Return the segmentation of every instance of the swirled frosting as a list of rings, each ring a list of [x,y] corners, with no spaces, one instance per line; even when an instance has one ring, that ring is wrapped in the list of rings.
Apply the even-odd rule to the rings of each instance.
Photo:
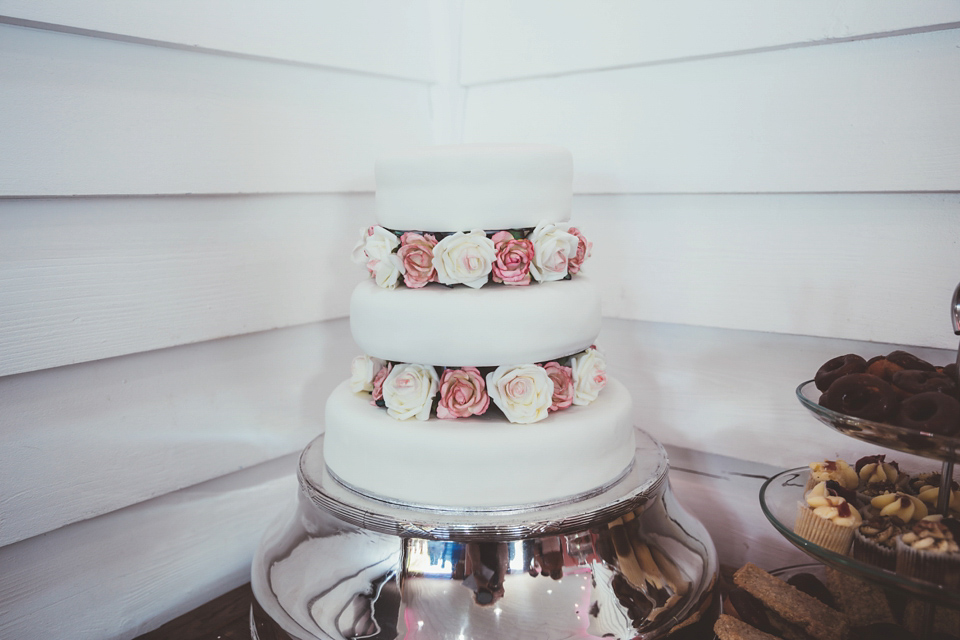
[[[816,516],[829,520],[838,526],[847,527],[855,527],[860,525],[862,521],[860,514],[847,500],[828,488],[825,480],[817,484],[806,494],[805,499],[808,505]]]
[[[882,460],[882,456],[878,456],[880,460],[868,462],[859,467],[858,475],[861,486],[873,483],[887,483],[896,484],[900,478],[900,472],[898,466],[894,463],[886,462]]]
[[[821,462],[810,463],[811,475],[813,482],[820,483],[829,480],[834,480],[844,488],[852,490],[856,489],[859,483],[859,477],[855,469],[843,460],[828,460]]]
[[[871,499],[870,504],[873,509],[877,511],[878,515],[896,518],[906,523],[924,518],[928,515],[928,510],[925,504],[918,498],[901,492],[880,495]]]

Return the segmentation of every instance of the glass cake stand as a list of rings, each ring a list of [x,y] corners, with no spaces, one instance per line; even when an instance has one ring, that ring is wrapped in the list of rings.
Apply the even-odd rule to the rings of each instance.
[[[443,510],[384,502],[342,486],[327,471],[322,457],[323,435],[302,451],[298,471],[299,487],[296,507],[269,526],[254,558],[251,580],[255,599],[250,615],[253,639],[305,640],[330,639],[490,640],[511,637],[549,639],[708,638],[719,606],[717,553],[706,529],[677,503],[669,486],[667,457],[660,444],[639,430],[634,465],[618,482],[596,494],[548,504],[499,511]]]
[[[899,591],[905,594],[919,597],[932,602],[960,609],[960,590],[948,588],[930,582],[901,575],[857,560],[849,556],[837,553],[810,542],[793,531],[799,504],[803,501],[804,488],[810,471],[808,467],[800,467],[781,472],[767,480],[762,486],[760,492],[760,502],[763,513],[779,533],[795,546],[814,558],[836,569]]]

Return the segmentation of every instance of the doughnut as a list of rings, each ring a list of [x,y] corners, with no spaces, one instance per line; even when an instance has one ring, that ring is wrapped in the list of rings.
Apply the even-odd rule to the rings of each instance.
[[[925,392],[914,395],[901,403],[897,424],[903,427],[945,436],[951,436],[960,431],[960,401],[953,397],[937,392]]]
[[[876,376],[888,382],[892,381],[892,375],[897,372],[903,370],[903,367],[889,360],[883,356],[877,356],[867,361],[867,366],[866,373]]]
[[[827,391],[821,395],[819,404],[824,407],[848,415],[875,421],[882,421],[896,415],[898,406],[898,397],[891,385],[878,377],[867,373],[854,373],[842,377],[833,382]]]
[[[830,384],[838,378],[851,373],[862,373],[866,372],[866,362],[861,356],[854,354],[848,354],[846,355],[838,356],[824,363],[817,372],[815,378],[815,385],[821,391],[825,391],[829,388]]]
[[[907,396],[927,392],[937,392],[955,396],[957,389],[954,380],[945,375],[934,372],[919,370],[908,370],[904,369],[893,374],[891,382],[895,389],[902,391]]]
[[[894,350],[886,356],[887,360],[907,370],[917,370],[935,372],[936,368],[931,364],[907,352],[900,350]]]
[[[954,362],[943,367],[942,371],[943,375],[947,376],[956,382],[957,380],[957,366]]]

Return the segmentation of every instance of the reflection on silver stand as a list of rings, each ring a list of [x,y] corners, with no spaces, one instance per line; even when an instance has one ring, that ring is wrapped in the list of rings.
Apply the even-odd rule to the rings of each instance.
[[[718,607],[716,551],[706,529],[677,503],[669,486],[667,457],[660,444],[640,431],[635,464],[620,481],[599,494],[553,504],[503,510],[453,511],[387,503],[345,488],[329,475],[322,460],[322,435],[305,448],[300,460],[297,508],[270,526],[253,560],[252,583],[255,599],[251,614],[251,631],[256,640],[358,639],[479,640],[510,638],[560,639],[643,638],[680,637],[710,629]]]

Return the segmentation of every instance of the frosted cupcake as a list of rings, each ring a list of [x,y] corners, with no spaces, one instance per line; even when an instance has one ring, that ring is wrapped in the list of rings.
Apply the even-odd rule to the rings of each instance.
[[[854,533],[851,550],[851,556],[860,561],[892,571],[896,568],[896,546],[897,540],[903,531],[905,523],[898,518],[878,515],[863,521]]]
[[[805,491],[809,491],[820,482],[833,481],[845,489],[855,491],[859,484],[859,477],[856,470],[843,460],[827,460],[820,462],[809,463],[810,472]]]
[[[900,471],[898,463],[893,461],[887,462],[884,454],[862,457],[855,464],[855,469],[857,473],[859,482],[857,491],[862,503],[868,502],[873,496],[904,490],[909,479],[908,475]]]
[[[909,524],[927,517],[929,511],[925,503],[917,497],[903,492],[897,492],[879,495],[872,498],[869,503],[863,510],[864,514],[869,518],[877,516],[886,517],[895,517],[905,524]]]
[[[844,554],[848,552],[855,531],[862,521],[860,514],[838,491],[839,486],[830,487],[830,482],[824,481],[818,483],[804,495],[804,501],[800,503],[794,530],[797,534],[810,542],[836,553]]]
[[[915,523],[900,536],[897,543],[896,569],[898,573],[951,587],[960,586],[960,546],[956,543],[960,532],[960,523],[951,518],[944,518],[939,515],[933,515]]]
[[[940,492],[941,473],[926,473],[917,476],[911,480],[910,484],[919,499],[923,502],[931,509],[937,509]],[[955,481],[951,483],[950,495],[948,502],[948,510],[954,514],[960,513],[960,488]]]

